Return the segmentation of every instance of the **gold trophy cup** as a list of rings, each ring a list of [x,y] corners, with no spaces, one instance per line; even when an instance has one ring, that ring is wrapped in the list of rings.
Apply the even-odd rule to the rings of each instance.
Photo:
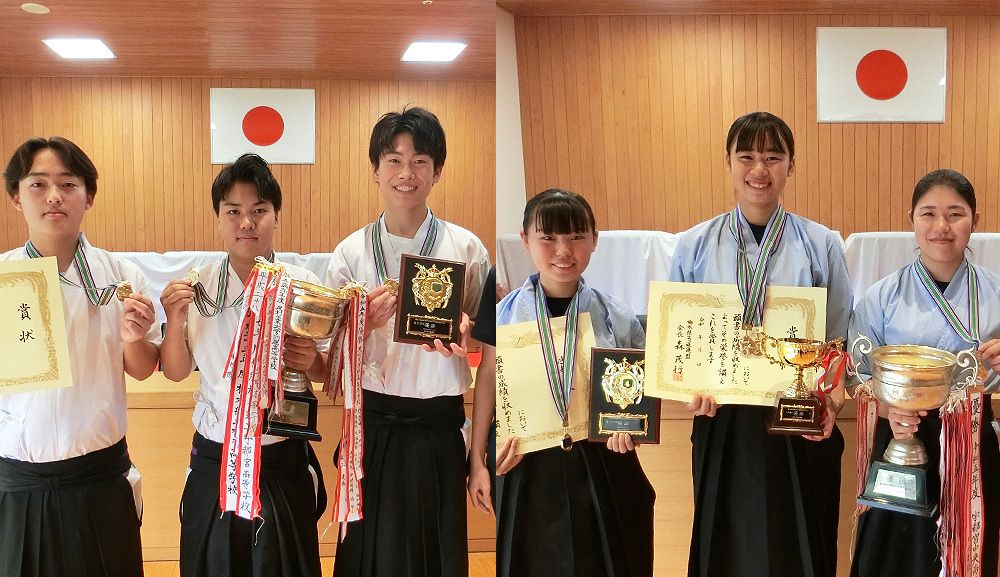
[[[287,334],[310,339],[323,339],[332,337],[340,331],[343,325],[344,314],[350,302],[350,296],[340,291],[303,281],[293,280],[289,290],[284,327]],[[317,410],[317,399],[310,389],[310,380],[304,372],[283,366],[282,375],[284,394],[280,416],[269,409],[265,429],[266,434],[315,440],[322,440],[316,428]]]
[[[841,347],[842,339],[827,342],[823,341],[797,338],[776,338],[765,335],[761,343],[761,352],[771,363],[794,368],[795,374],[790,386],[778,397],[775,409],[768,421],[768,429],[769,433],[805,435],[821,434],[823,430],[824,405],[805,384],[803,374],[805,369],[818,366],[830,350]],[[772,357],[770,348],[775,349]]]
[[[871,393],[881,403],[898,409],[912,411],[927,411],[939,408],[946,402],[952,390],[970,383],[957,383],[959,373],[972,368],[978,372],[979,366],[977,356],[971,351],[962,351],[957,355],[934,347],[919,345],[892,345],[875,348],[867,336],[861,335],[853,343],[851,349],[870,356],[872,363]],[[870,506],[929,517],[934,515],[937,509],[936,499],[927,493],[926,470],[928,455],[922,441],[915,435],[907,439],[892,439],[883,455],[883,461],[872,461],[867,475],[865,489],[857,502]]]

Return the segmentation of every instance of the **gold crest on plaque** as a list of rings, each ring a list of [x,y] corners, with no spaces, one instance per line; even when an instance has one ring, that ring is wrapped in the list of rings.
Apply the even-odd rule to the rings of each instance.
[[[419,263],[415,263],[418,272],[412,281],[412,288],[417,305],[426,308],[428,312],[433,312],[436,308],[447,308],[448,301],[452,294],[453,284],[449,275],[453,268],[449,267],[438,270],[435,264],[429,269]]]
[[[641,359],[635,363],[629,363],[626,358],[617,363],[605,357],[604,361],[608,365],[602,377],[601,384],[607,402],[616,404],[622,409],[642,401],[643,395],[644,370],[642,366],[645,361]]]

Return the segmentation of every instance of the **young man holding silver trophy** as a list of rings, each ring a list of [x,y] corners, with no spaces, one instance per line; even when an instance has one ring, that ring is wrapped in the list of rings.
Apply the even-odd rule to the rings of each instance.
[[[260,257],[281,266],[295,280],[319,284],[316,274],[294,265],[275,262],[272,244],[282,200],[280,187],[263,158],[247,153],[222,169],[212,185],[212,200],[227,255],[223,260],[193,269],[182,279],[171,281],[162,292],[161,302],[168,318],[161,353],[161,366],[166,377],[179,382],[197,366],[201,374],[193,419],[195,429],[189,470],[181,502],[180,570],[183,576],[245,575],[262,576],[320,576],[317,521],[327,505],[319,464],[308,441],[264,434],[259,437],[259,517],[248,519],[224,508],[220,502],[220,478],[224,462],[232,380],[224,376],[234,334],[240,329],[245,285]],[[325,359],[315,340],[285,334],[283,360],[287,367],[305,372],[311,380],[321,382],[325,379]]]

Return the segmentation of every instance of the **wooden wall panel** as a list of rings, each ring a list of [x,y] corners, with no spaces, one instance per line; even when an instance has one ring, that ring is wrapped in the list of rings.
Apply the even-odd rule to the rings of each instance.
[[[600,228],[680,231],[733,207],[732,187],[724,165],[724,141],[731,122],[746,111],[768,110],[787,120],[796,137],[796,167],[785,193],[785,208],[839,230],[845,237],[852,232],[909,229],[907,214],[914,185],[927,171],[951,167],[967,175],[978,191],[982,231],[998,230],[1000,220],[1000,16],[889,14],[813,14],[630,15],[622,16],[515,16],[527,195],[555,186],[580,192],[593,204]],[[947,117],[943,124],[821,124],[816,121],[816,28],[820,26],[907,26],[948,28]]]
[[[495,83],[490,81],[418,82],[359,80],[176,78],[0,78],[0,152],[4,166],[15,148],[28,137],[62,135],[78,143],[94,161],[100,173],[96,203],[82,225],[90,240],[104,249],[123,251],[222,250],[210,198],[211,182],[222,166],[210,164],[209,97],[211,87],[315,88],[316,92],[317,160],[315,165],[273,165],[284,199],[275,240],[276,250],[304,253],[332,251],[339,241],[376,217],[384,205],[371,178],[367,153],[370,128],[382,113],[411,104],[423,105],[439,115],[447,133],[449,152],[442,177],[428,200],[436,215],[461,225],[479,236],[492,253],[495,242]],[[28,232],[21,216],[9,205],[0,211],[0,251],[24,244]]]

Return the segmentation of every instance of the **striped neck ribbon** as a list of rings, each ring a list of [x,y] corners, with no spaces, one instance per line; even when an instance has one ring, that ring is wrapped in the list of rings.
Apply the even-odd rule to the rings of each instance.
[[[386,260],[384,254],[380,230],[385,228],[384,220],[385,215],[384,211],[375,224],[372,231],[372,237],[373,255],[380,285],[390,278],[388,274]],[[438,231],[438,221],[429,208],[430,218],[430,223],[424,240],[421,246],[419,255],[425,257],[430,255],[435,245]]]
[[[969,288],[968,295],[969,321],[967,326],[963,323],[944,296],[920,258],[917,258],[913,265],[919,279],[935,303],[950,325],[960,338],[976,346],[980,345],[979,326],[978,285],[978,277],[971,263],[967,263]]]
[[[564,427],[568,427],[570,397],[575,373],[577,343],[579,335],[578,327],[579,305],[579,288],[572,298],[565,314],[565,327],[563,353],[561,363],[556,351],[551,325],[550,314],[543,288],[539,282],[535,287],[536,299],[536,316],[545,369],[551,394],[558,414],[562,419]]]
[[[81,234],[72,262],[84,284],[82,287],[66,278],[61,272],[59,273],[60,283],[84,290],[90,303],[96,306],[103,306],[109,303],[114,295],[118,284],[112,284],[102,288],[97,287],[83,249],[84,242]],[[34,246],[30,240],[24,245],[29,258],[39,258],[43,256]]]
[[[751,265],[747,256],[746,245],[739,224],[741,213],[739,205],[730,213],[729,227],[738,244],[737,267],[737,283],[744,306],[743,327],[758,327],[762,325],[767,284],[767,272],[769,260],[779,245],[786,221],[786,214],[783,208],[779,205],[766,227],[756,265]]]
[[[218,315],[224,308],[233,308],[241,306],[245,295],[245,290],[229,305],[225,304],[225,298],[228,291],[229,279],[229,256],[227,255],[223,262],[219,273],[217,297],[213,300],[202,282],[196,282],[192,287],[195,293],[194,302],[201,316],[209,318]],[[275,254],[273,250],[266,261],[273,263],[275,259]]]

